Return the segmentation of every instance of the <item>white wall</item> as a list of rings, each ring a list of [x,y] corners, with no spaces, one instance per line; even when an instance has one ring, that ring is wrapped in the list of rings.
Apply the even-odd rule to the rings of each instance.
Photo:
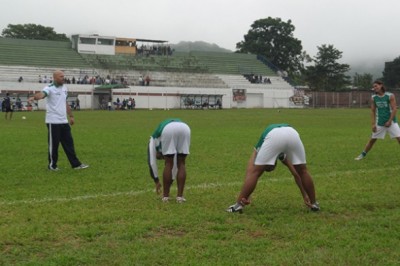
[[[79,43],[78,45],[78,49],[77,49],[79,53],[101,54],[111,55],[115,55],[115,46],[109,45],[99,45],[87,44],[83,44]]]
[[[125,98],[134,97],[136,102],[136,108],[172,109],[177,108],[181,108],[180,99],[182,94],[198,94],[223,95],[222,100],[223,108],[287,108],[292,107],[289,100],[293,93],[293,89],[287,89],[247,88],[247,99],[243,102],[233,102],[232,89],[216,88],[193,88],[169,87],[134,86],[124,89],[117,89],[113,90],[113,103],[118,96],[121,101]],[[0,93],[12,92],[21,93],[34,93],[41,90],[45,84],[22,82],[23,83],[11,82],[0,82]],[[94,103],[92,93],[94,86],[90,85],[67,84],[69,91],[77,93],[80,100],[81,109],[91,109],[93,103],[97,109],[98,104]],[[39,108],[43,109],[45,106],[45,101],[39,101]]]

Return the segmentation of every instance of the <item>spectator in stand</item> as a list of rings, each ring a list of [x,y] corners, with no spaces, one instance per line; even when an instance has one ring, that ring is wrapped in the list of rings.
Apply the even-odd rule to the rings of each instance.
[[[145,79],[146,85],[147,86],[151,85],[150,84],[150,78],[148,74]]]
[[[271,84],[271,80],[267,77],[264,79],[264,83],[269,84]]]
[[[139,84],[140,86],[144,86],[144,83],[143,76],[140,76],[139,79]]]
[[[22,82],[23,81],[23,77],[21,75],[18,80],[18,82]]]
[[[42,81],[42,78],[40,74],[38,78],[39,83],[42,83],[43,79]]]

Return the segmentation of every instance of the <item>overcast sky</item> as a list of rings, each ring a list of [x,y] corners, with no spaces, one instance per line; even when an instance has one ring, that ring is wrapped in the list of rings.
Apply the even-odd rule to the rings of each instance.
[[[368,65],[376,61],[384,62],[400,56],[400,0],[236,0],[105,0],[34,0],[1,0],[0,30],[6,28],[8,24],[23,24],[32,23],[55,28],[56,33],[75,34],[96,34],[109,36],[167,40],[171,43],[182,41],[203,41],[216,44],[221,47],[234,50],[237,42],[241,41],[255,20],[269,17],[280,18],[284,21],[291,20],[295,28],[294,37],[301,40],[304,49],[312,56],[316,55],[318,46],[331,43],[337,49],[343,52],[343,62],[350,64],[354,62]]]

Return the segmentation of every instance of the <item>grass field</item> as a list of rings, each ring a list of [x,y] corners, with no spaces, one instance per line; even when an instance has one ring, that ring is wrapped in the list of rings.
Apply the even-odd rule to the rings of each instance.
[[[0,265],[400,265],[400,219],[399,144],[388,139],[378,142],[364,161],[353,161],[369,139],[369,109],[333,109],[313,110],[242,109],[238,110],[162,110],[125,112],[89,111],[75,112],[76,125],[72,128],[78,157],[91,168],[79,171],[71,169],[60,146],[59,172],[47,171],[47,132],[44,122],[44,112],[14,113],[13,121],[0,120],[1,143],[0,154]],[[289,172],[280,164],[274,172],[264,174],[253,194],[252,203],[240,214],[225,213],[225,209],[234,202],[241,187],[248,158],[263,129],[269,124],[287,121],[299,131],[306,149],[308,166],[314,180],[321,212],[313,213],[303,206],[302,198]],[[186,204],[162,203],[155,192],[146,162],[146,150],[149,137],[159,122],[167,117],[178,117],[188,123],[192,131],[191,153],[187,160],[188,175],[185,193]],[[174,185],[172,195],[177,192]]]

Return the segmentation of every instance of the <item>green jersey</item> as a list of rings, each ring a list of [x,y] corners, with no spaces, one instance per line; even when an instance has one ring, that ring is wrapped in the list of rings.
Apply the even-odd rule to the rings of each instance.
[[[392,110],[390,104],[390,98],[393,94],[389,92],[385,92],[382,96],[377,95],[373,95],[372,98],[374,103],[376,107],[376,117],[377,125],[380,126],[384,126],[385,124],[389,119],[391,115]],[[393,122],[396,123],[397,121],[396,115],[393,119]]]
[[[286,127],[290,127],[290,125],[288,124],[271,124],[264,130],[259,140],[255,146],[256,150],[258,150],[262,145],[266,136],[267,136],[269,132],[275,128]]]
[[[183,122],[180,119],[176,118],[169,118],[171,119],[167,119],[161,122],[151,136],[155,139],[159,138],[160,137],[163,130],[166,125],[172,122]]]

